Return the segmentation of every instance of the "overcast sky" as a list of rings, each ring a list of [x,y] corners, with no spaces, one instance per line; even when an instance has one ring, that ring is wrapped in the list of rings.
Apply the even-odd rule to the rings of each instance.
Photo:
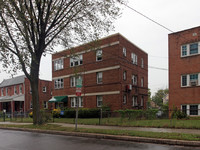
[[[137,13],[130,9],[124,6],[123,14],[115,23],[115,31],[109,34],[120,33],[128,39],[133,43],[148,53],[148,65],[152,67],[163,68],[168,69],[168,34],[171,32],[163,28],[143,17]],[[136,10],[168,28],[175,32],[187,29],[198,26],[200,26],[200,0],[129,0],[128,5]],[[149,79],[149,83],[148,85],[152,93],[156,92],[159,89],[164,88],[168,88],[168,70],[163,70],[149,68]],[[40,78],[43,79],[51,80],[52,76],[51,75],[51,57],[52,56],[48,55],[44,58],[42,58],[40,71]],[[1,71],[0,74],[0,82],[4,79],[10,78],[11,76]],[[56,50],[60,50],[60,47],[57,47]]]

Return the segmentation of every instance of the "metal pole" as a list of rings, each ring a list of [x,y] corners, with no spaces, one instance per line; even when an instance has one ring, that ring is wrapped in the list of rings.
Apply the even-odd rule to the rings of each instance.
[[[79,96],[77,96],[77,100],[76,109],[76,113],[75,126],[75,130],[77,130],[78,117],[78,113],[79,101]]]

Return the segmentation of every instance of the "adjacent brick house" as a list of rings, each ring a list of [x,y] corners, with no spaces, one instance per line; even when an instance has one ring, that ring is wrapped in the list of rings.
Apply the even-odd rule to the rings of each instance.
[[[169,107],[171,110],[176,107],[184,112],[189,115],[200,115],[200,66],[199,68],[200,62],[200,27],[197,27],[190,29],[170,34],[169,35]]]
[[[4,110],[5,108],[7,113],[21,112],[27,112],[31,111],[32,107],[32,98],[30,84],[29,80],[23,75],[17,77],[5,80],[4,79],[0,85],[0,111]],[[39,80],[39,92],[40,104],[41,108],[43,108],[47,109],[48,107],[48,101],[51,97],[52,83],[51,81]]]
[[[52,94],[53,98],[49,101],[56,102],[61,102],[60,107],[66,106],[69,107],[75,107],[77,102],[76,90],[76,86],[78,79],[82,79],[82,94],[79,98],[79,106],[86,108],[93,108],[100,107],[104,105],[110,106],[111,110],[126,109],[146,109],[146,102],[148,98],[148,57],[147,53],[143,51],[135,45],[119,34],[114,34],[98,41],[89,43],[67,50],[56,53],[52,55],[52,68],[53,90]]]

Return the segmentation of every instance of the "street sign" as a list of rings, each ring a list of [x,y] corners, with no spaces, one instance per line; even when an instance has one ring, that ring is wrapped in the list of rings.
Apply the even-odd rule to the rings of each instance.
[[[76,87],[76,96],[81,96],[82,88],[78,87]]]
[[[81,88],[82,86],[82,79],[77,79],[77,82],[76,87]]]

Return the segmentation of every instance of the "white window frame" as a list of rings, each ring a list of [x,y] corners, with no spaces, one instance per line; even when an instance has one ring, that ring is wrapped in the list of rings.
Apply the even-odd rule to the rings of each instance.
[[[71,77],[70,78],[70,87],[76,87],[77,83],[77,80],[80,79],[82,80],[82,76],[73,76]]]
[[[30,102],[30,109],[33,109],[32,99]]]
[[[137,65],[137,55],[135,53],[131,53],[131,57],[132,61],[133,64]]]
[[[127,102],[127,97],[125,93],[123,96],[123,104],[126,104]]]
[[[22,94],[22,85],[19,85],[19,94]]]
[[[200,73],[193,73],[191,74],[187,74],[181,75],[181,83],[181,87],[191,87],[192,86],[191,83],[192,80],[190,80],[190,75],[197,74],[198,74],[198,79],[192,81],[196,81],[197,82],[196,86],[200,86]],[[186,78],[186,85],[184,85],[182,84],[183,82],[183,78],[182,80],[183,76],[187,77]]]
[[[142,77],[141,80],[141,87],[144,87],[144,77]]]
[[[8,96],[8,88],[6,86],[6,96]]]
[[[44,93],[47,92],[47,89],[45,85],[42,89],[42,90]]]
[[[126,48],[124,46],[123,48],[123,56],[127,57],[125,56],[127,56],[126,52]]]
[[[103,82],[103,72],[98,72],[96,73],[97,79],[97,84],[102,84]]]
[[[5,89],[1,88],[1,96],[4,96],[4,90]]]
[[[62,78],[58,78],[60,79],[55,79],[54,82],[54,89],[60,89],[64,88],[64,79]]]
[[[96,51],[96,61],[102,61],[102,59],[103,53],[101,49],[100,49]]]
[[[83,55],[81,54],[79,55],[77,55],[70,58],[70,67],[78,66],[83,64]]]
[[[145,59],[141,58],[141,68],[144,68],[144,60]]]
[[[132,83],[133,85],[137,85],[137,76],[136,75],[132,75]]]
[[[14,93],[16,96],[17,92],[17,88],[18,87],[14,86]]]
[[[103,103],[103,96],[102,95],[98,95],[96,96],[97,102],[97,107],[102,107]],[[100,101],[101,105],[99,103]]]
[[[71,102],[71,107],[76,107],[78,101],[79,106],[78,104],[78,107],[83,107],[83,97],[72,97],[70,98]]]
[[[195,55],[199,55],[200,53],[200,49],[199,45],[200,47],[200,42],[196,42],[192,43],[181,45],[181,57],[186,57]],[[198,49],[197,53],[191,54],[190,53],[190,45],[192,45],[193,44],[198,44]],[[183,46],[186,46],[186,55],[183,55],[183,49],[184,51]]]
[[[59,59],[54,60],[54,71],[60,70],[64,68],[64,62],[63,64],[64,59],[63,58],[59,58]]]
[[[125,81],[127,78],[127,71],[124,71],[123,74],[123,80]]]
[[[43,101],[44,109],[48,109],[48,101]]]
[[[138,96],[133,96],[132,99],[132,105],[133,107],[138,106],[137,97]]]

